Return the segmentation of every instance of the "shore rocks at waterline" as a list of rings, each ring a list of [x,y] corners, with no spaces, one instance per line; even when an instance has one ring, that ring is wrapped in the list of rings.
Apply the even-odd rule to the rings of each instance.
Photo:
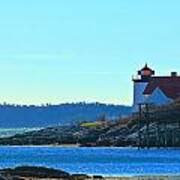
[[[179,180],[180,178],[180,176],[144,176],[126,177],[105,177],[98,175],[91,176],[84,174],[70,174],[66,172],[61,170],[57,170],[49,168],[42,167],[26,166],[20,166],[22,167],[10,168],[0,170],[0,180],[45,180]]]
[[[70,174],[66,172],[59,170],[52,169],[50,168],[40,167],[24,166],[20,166],[22,167],[17,167],[13,169],[9,168],[0,170],[0,175],[1,173],[2,178],[9,180],[21,180],[28,178],[45,179],[64,179],[71,180],[72,178]],[[1,180],[1,177],[0,179]]]

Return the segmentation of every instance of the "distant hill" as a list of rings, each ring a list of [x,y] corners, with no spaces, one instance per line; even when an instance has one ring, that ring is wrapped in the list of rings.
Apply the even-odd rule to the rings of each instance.
[[[121,116],[128,115],[131,111],[131,107],[118,105],[109,105],[97,103],[69,103],[65,104],[55,105],[48,105],[50,104],[40,106],[36,106],[32,105],[28,106],[24,105],[20,106],[21,105],[10,105],[6,104],[0,105],[0,128],[9,128],[32,127],[44,127],[60,125],[70,125],[75,124],[78,122],[90,121],[94,121],[101,117],[105,115],[109,119],[115,119]]]

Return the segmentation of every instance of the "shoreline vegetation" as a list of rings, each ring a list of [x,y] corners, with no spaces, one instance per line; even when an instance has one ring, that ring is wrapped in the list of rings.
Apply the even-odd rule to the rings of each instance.
[[[75,174],[71,174],[67,172],[50,168],[43,167],[29,166],[20,166],[20,167],[1,169],[0,170],[0,180],[40,180],[44,179],[51,180],[59,180],[57,179],[66,180],[113,180],[178,180],[180,179],[180,175],[152,175],[125,177],[127,176],[118,176],[114,177],[98,175]]]
[[[35,145],[40,146],[48,146],[89,147],[138,147],[138,146],[140,141],[143,149],[144,148],[147,147],[147,121],[146,116],[142,117],[141,123],[141,127],[139,130],[139,124],[138,115],[134,115],[129,117],[121,118],[115,121],[110,121],[104,116],[96,122],[85,122],[74,125],[50,127],[34,131],[26,132],[22,134],[17,134],[13,136],[9,137],[0,138],[0,145],[6,145],[31,146]],[[180,147],[180,129],[179,131],[180,123],[180,99],[171,104],[160,107],[151,107],[150,112],[153,117],[149,119],[148,126],[148,144],[149,148],[159,148],[163,147],[170,148],[175,148]],[[139,132],[141,132],[141,141],[139,139]]]

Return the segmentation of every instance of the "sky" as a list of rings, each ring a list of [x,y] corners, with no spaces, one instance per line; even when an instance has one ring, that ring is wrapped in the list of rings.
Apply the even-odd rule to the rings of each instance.
[[[32,0],[28,1],[22,0],[8,0],[0,2],[0,77],[1,81],[0,86],[0,103],[5,102],[19,104],[38,104],[47,103],[56,104],[70,102],[96,102],[132,105],[133,88],[132,77],[146,62],[156,71],[158,75],[166,75],[173,71],[180,71],[180,13],[179,9],[180,5],[180,0],[138,0],[134,1],[130,0],[92,0],[88,1],[82,0]]]

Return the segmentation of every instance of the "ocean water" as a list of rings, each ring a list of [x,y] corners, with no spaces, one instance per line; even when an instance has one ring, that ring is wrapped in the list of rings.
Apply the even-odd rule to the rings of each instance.
[[[159,175],[172,174],[180,174],[180,149],[171,149],[167,150],[163,149],[144,150],[140,150],[128,148],[80,148],[44,147],[18,147],[2,146],[0,149],[0,168],[11,167],[22,165],[29,165],[44,166],[64,170],[71,173],[76,173],[97,174],[107,176],[125,176],[157,174]]]

